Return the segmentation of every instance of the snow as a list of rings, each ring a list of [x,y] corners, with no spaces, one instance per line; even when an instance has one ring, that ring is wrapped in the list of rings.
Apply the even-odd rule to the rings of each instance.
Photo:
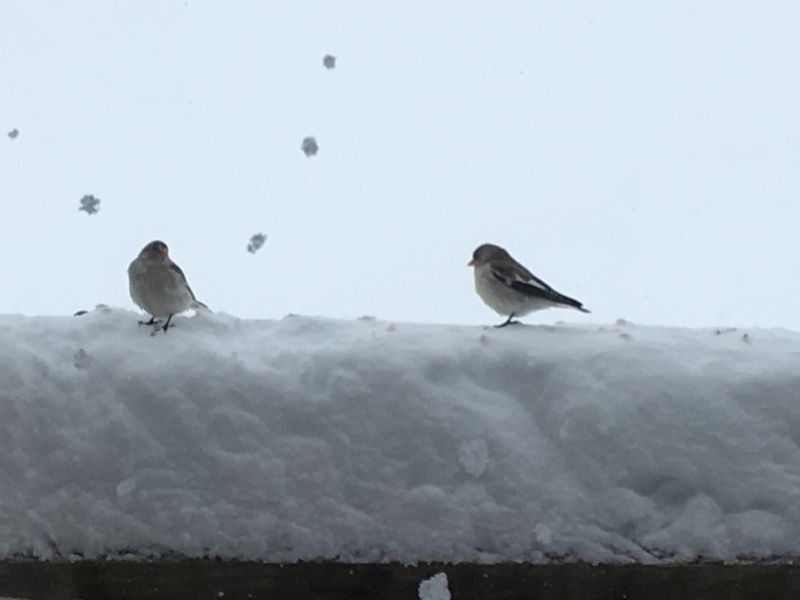
[[[448,580],[445,573],[441,572],[432,577],[421,582],[419,586],[418,595],[420,600],[451,600],[451,595],[448,586]]]
[[[92,195],[88,194],[82,197],[80,201],[81,205],[78,210],[83,211],[90,215],[97,213],[99,209],[100,200]]]
[[[660,328],[629,324],[485,327],[391,323],[375,319],[334,320],[302,316],[259,321],[206,312],[176,318],[168,334],[154,338],[136,324],[140,314],[104,306],[79,317],[0,316],[0,557],[202,556],[283,561],[326,559],[349,561],[504,561],[681,562],[700,558],[732,561],[800,556],[800,333],[781,330],[731,330]]]
[[[311,136],[306,136],[302,141],[301,145],[301,149],[307,157],[310,157],[316,155],[319,149],[317,142],[315,138]]]

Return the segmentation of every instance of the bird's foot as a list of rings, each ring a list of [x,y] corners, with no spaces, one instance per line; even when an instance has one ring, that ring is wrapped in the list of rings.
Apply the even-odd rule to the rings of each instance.
[[[516,325],[520,324],[520,321],[514,321],[515,313],[512,313],[504,323],[497,325],[495,325],[495,328],[501,328],[505,327],[509,325]]]
[[[138,321],[138,325],[140,326],[144,325],[151,326],[155,326],[159,325],[162,321],[161,320],[157,320],[153,317],[148,321]]]

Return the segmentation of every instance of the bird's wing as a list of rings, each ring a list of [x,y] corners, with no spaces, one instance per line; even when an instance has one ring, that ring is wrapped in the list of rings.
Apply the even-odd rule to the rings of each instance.
[[[169,264],[169,268],[180,276],[180,278],[183,282],[188,288],[188,283],[185,275],[181,268],[174,262],[170,261]]]
[[[506,286],[523,291],[530,288],[530,295],[541,295],[542,298],[555,291],[550,286],[540,279],[536,277],[526,269],[520,265],[512,263],[498,263],[489,264],[491,276]]]
[[[559,293],[543,281],[535,276],[520,264],[500,265],[490,265],[491,274],[496,280],[510,288],[532,298],[537,298],[558,304],[563,304],[585,312],[589,312],[579,301]]]
[[[207,305],[206,305],[198,300],[197,299],[193,291],[189,285],[185,275],[181,268],[174,262],[170,262],[169,267],[171,269],[178,274],[189,292],[192,299],[195,304],[202,307],[208,309]]]

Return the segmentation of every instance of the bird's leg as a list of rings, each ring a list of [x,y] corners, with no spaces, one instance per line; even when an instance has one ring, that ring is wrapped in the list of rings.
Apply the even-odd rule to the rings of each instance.
[[[517,321],[513,321],[513,319],[515,315],[515,313],[511,313],[506,321],[501,324],[497,325],[495,325],[495,328],[502,328],[507,326],[511,324],[516,324],[519,322]]]
[[[171,319],[172,319],[174,315],[170,314],[167,319],[165,324],[164,324],[162,328],[164,332],[165,334],[169,328],[171,323]]]
[[[144,325],[156,325],[161,323],[161,320],[156,320],[154,316],[152,317],[151,317],[149,321],[145,322],[146,321],[138,321],[139,326]]]

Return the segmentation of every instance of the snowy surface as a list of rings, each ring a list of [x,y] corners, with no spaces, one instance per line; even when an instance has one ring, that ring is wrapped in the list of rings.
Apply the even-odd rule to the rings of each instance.
[[[170,333],[156,337],[135,324],[140,315],[123,309],[102,309],[77,317],[0,316],[0,557],[204,555],[283,561],[320,558],[353,561],[501,561],[505,560],[684,561],[703,557],[729,561],[800,556],[800,334],[786,331],[654,328],[628,324],[506,328],[390,323],[376,319],[342,321],[293,316],[276,321],[241,320],[219,313],[177,317]]]

